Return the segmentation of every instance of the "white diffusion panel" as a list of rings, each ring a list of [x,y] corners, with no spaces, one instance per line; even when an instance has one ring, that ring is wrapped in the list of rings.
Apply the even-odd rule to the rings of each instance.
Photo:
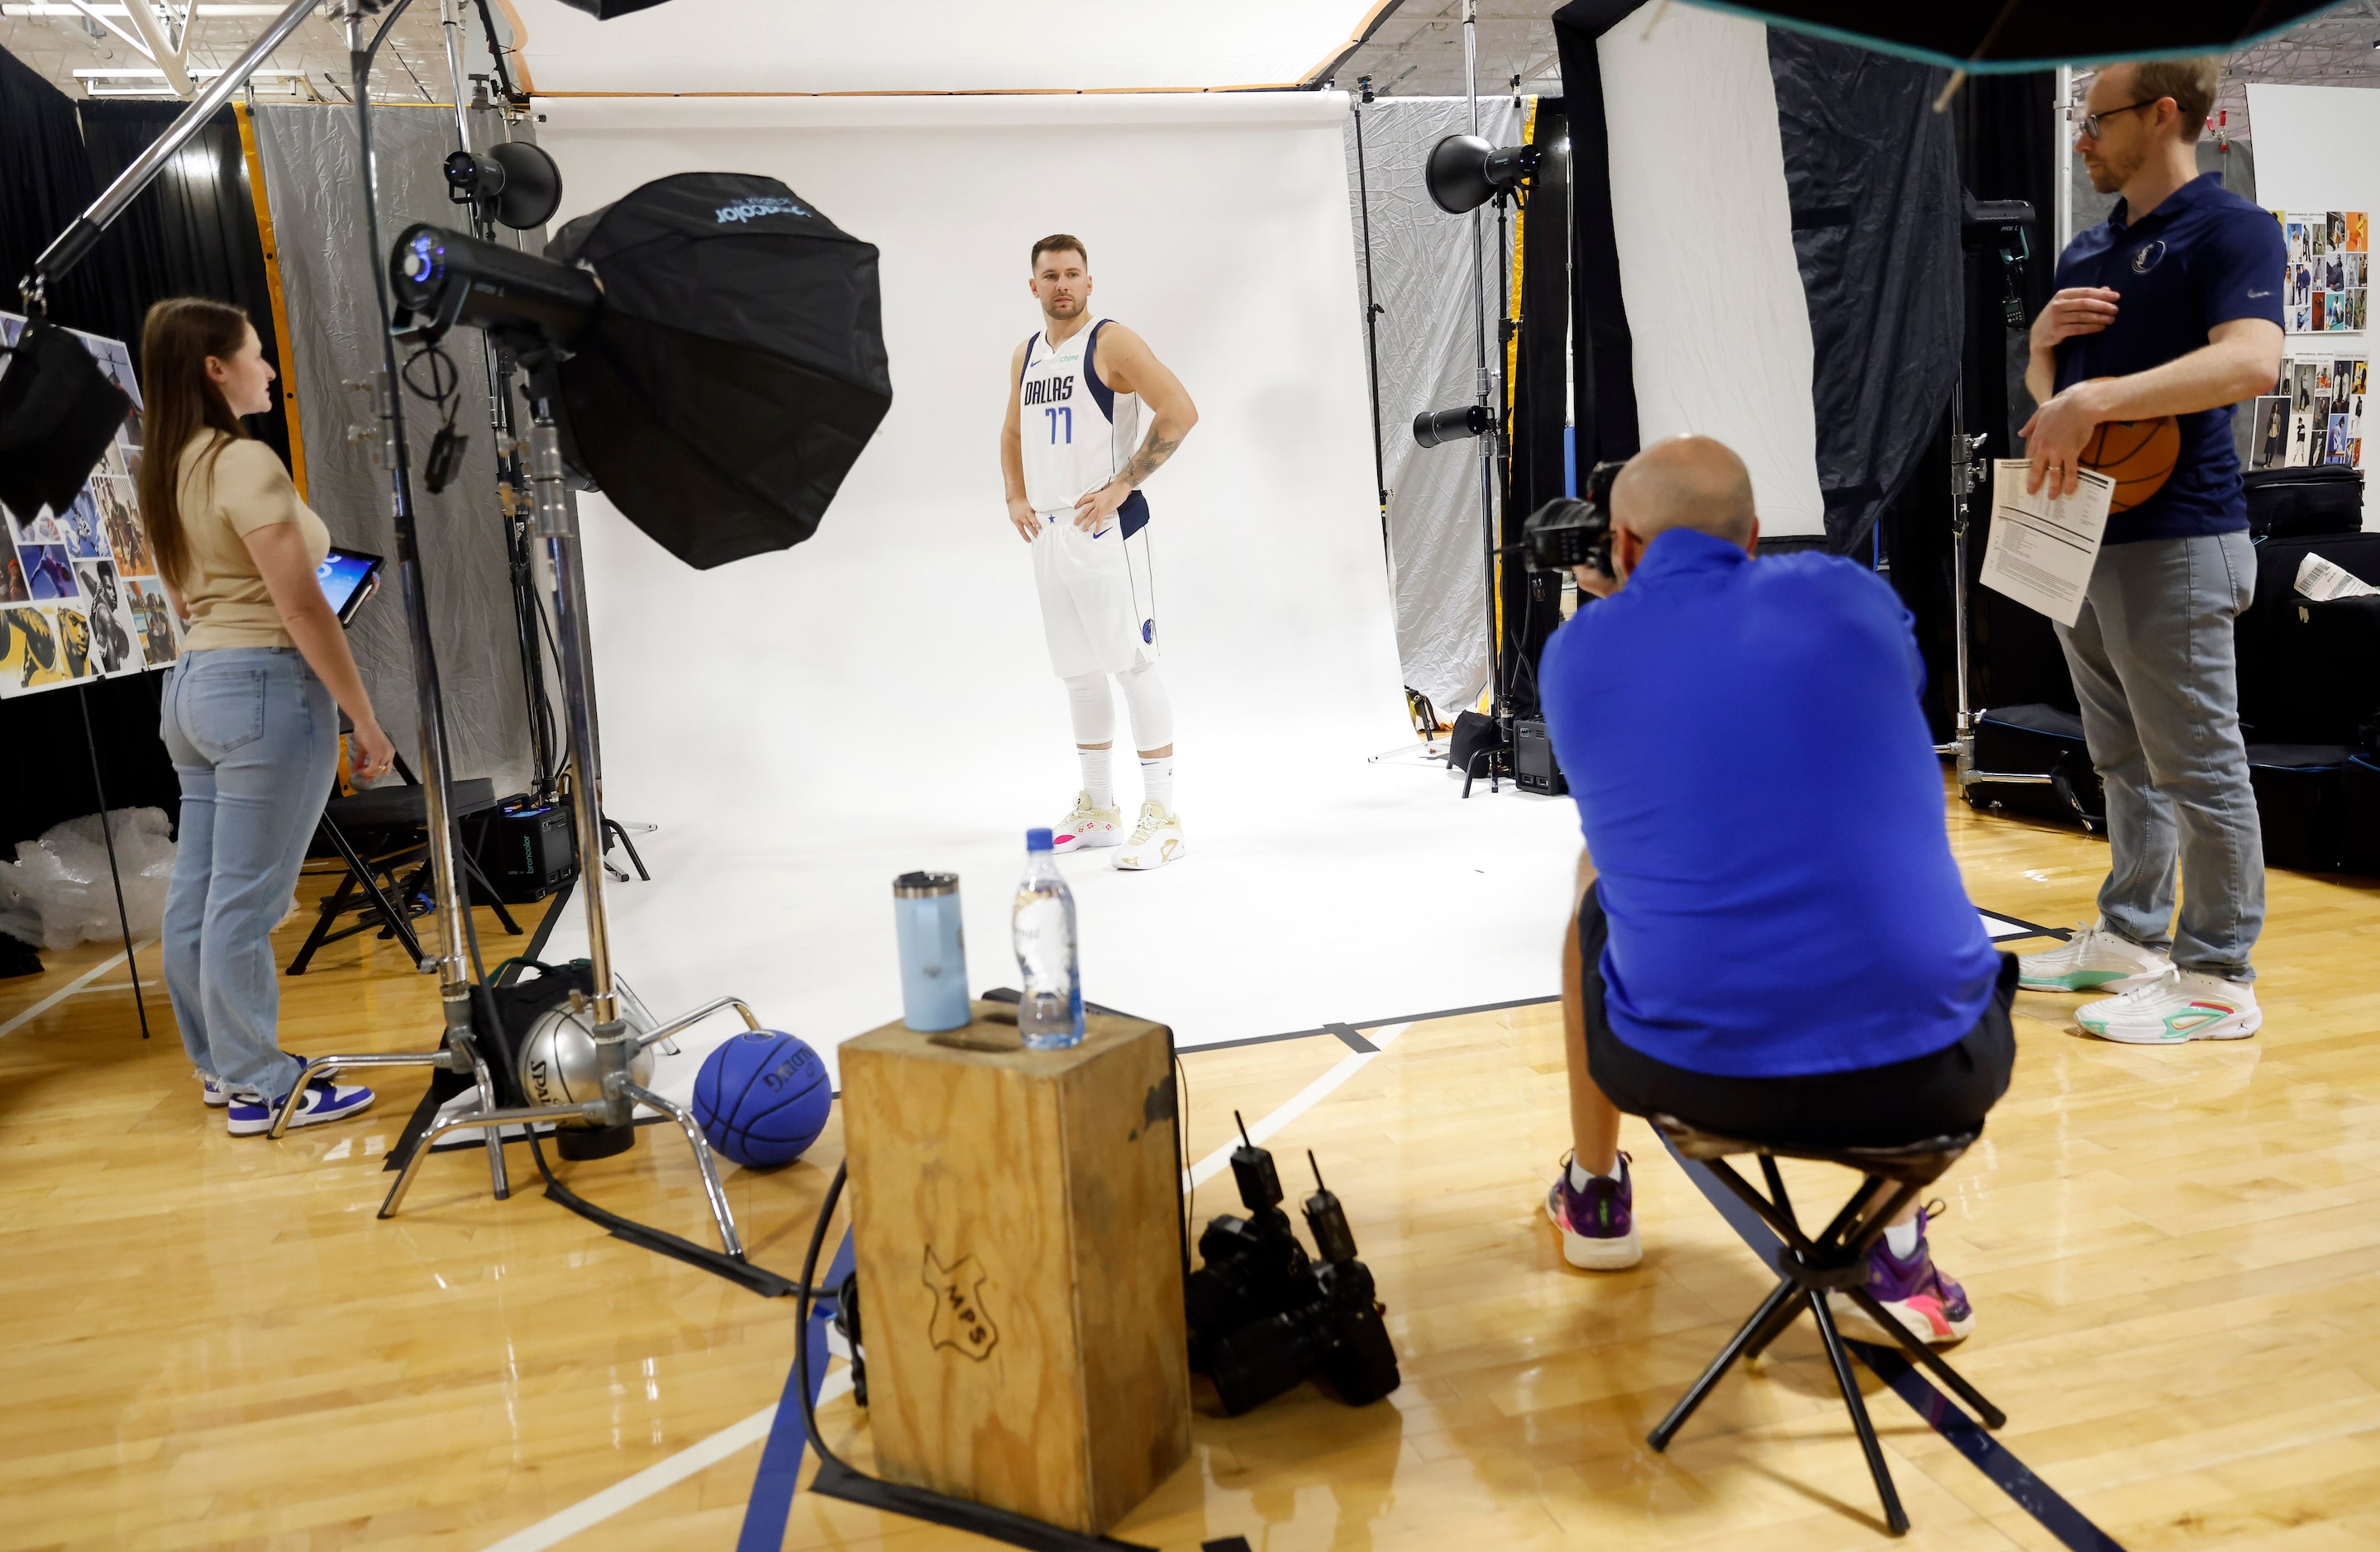
[[[1645,443],[1686,431],[1714,437],[1733,448],[1749,467],[1764,533],[1773,536],[1823,534],[1824,504],[1815,465],[1813,346],[1805,296],[1797,265],[1766,29],[1759,22],[1694,7],[1655,4],[1612,28],[1598,43],[1609,140],[1613,221],[1633,356],[1640,430]]]
[[[1080,895],[1087,997],[1175,1024],[1184,1039],[1226,1038],[1513,993],[1498,960],[1437,924],[1446,895],[1415,872],[1438,848],[1445,871],[1494,888],[1488,804],[1460,805],[1426,773],[1367,765],[1366,756],[1408,743],[1376,506],[1337,95],[549,102],[539,135],[564,169],[566,219],[672,171],[768,173],[880,249],[894,405],[811,542],[702,574],[687,569],[594,498],[584,503],[609,809],[663,828],[639,841],[658,878],[613,890],[618,961],[656,1009],[736,991],[774,1022],[824,1044],[899,1014],[890,880],[908,867],[961,873],[975,988],[1014,983],[1005,916],[1027,826],[1054,823],[1079,784],[1062,691],[1046,660],[1026,545],[1006,521],[997,446],[1012,351],[1040,321],[1026,283],[1032,240],[1062,230],[1087,244],[1096,309],[1137,329],[1194,394],[1200,424],[1147,490],[1190,858],[1154,874],[1113,874],[1102,852],[1062,859]],[[1554,841],[1545,933],[1555,929],[1570,805],[1504,807]],[[1418,836],[1397,806],[1425,791],[1434,811],[1472,835]],[[1129,815],[1141,794],[1119,696],[1118,789]],[[1422,978],[1392,986],[1375,970],[1412,963]],[[1550,949],[1537,946],[1530,980],[1550,979]],[[1493,915],[1479,919],[1483,943],[1512,932]],[[582,943],[574,916],[556,949]]]

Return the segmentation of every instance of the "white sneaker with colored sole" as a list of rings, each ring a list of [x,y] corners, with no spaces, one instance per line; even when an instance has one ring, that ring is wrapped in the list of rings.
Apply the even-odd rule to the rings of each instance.
[[[1123,839],[1120,806],[1101,808],[1094,805],[1087,791],[1079,792],[1072,811],[1051,830],[1052,852],[1067,854],[1075,850],[1111,847],[1121,844]]]
[[[2112,998],[2085,1004],[2075,1013],[2078,1025],[2089,1034],[2113,1041],[2140,1044],[2181,1044],[2195,1040],[2227,1040],[2251,1037],[2261,1028],[2261,1014],[2252,986],[2213,976],[2173,968],[2155,980]]]
[[[1118,869],[1147,870],[1160,867],[1184,855],[1187,850],[1179,817],[1151,799],[1142,805],[1135,830],[1112,865]]]
[[[2139,945],[2107,929],[2103,923],[2079,926],[2068,942],[2046,952],[2020,956],[2020,987],[2027,990],[2058,992],[2098,991],[2119,993],[2150,984],[2171,971],[2168,956]]]

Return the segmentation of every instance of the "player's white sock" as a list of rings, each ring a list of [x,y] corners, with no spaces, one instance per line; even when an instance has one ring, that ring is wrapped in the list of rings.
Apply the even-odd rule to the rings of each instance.
[[[1907,1260],[1916,1253],[1920,1237],[1921,1226],[1917,1220],[1913,1219],[1907,1223],[1888,1226],[1885,1236],[1889,1253],[1897,1259]]]
[[[1115,806],[1111,764],[1111,748],[1077,748],[1081,763],[1084,787],[1095,807],[1107,808]]]
[[[1143,757],[1140,761],[1146,799],[1160,804],[1169,815],[1173,812],[1173,790],[1174,784],[1173,758],[1170,755],[1157,758]]]

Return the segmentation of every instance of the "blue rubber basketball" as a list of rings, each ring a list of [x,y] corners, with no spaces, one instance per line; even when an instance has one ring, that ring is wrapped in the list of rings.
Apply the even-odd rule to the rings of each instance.
[[[830,1112],[832,1092],[824,1062],[806,1042],[788,1033],[761,1030],[744,1032],[714,1049],[703,1061],[694,1086],[693,1110],[713,1149],[746,1168],[765,1169],[785,1165],[799,1158],[821,1132]]]

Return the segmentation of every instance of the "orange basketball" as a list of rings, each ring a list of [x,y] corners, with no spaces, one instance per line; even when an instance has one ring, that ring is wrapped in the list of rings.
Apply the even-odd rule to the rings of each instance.
[[[2110,507],[2111,512],[2124,512],[2153,497],[2169,477],[2179,457],[2180,441],[2178,421],[2170,415],[2148,420],[2102,422],[2085,446],[2079,460],[2082,466],[2107,475],[2117,482]]]

